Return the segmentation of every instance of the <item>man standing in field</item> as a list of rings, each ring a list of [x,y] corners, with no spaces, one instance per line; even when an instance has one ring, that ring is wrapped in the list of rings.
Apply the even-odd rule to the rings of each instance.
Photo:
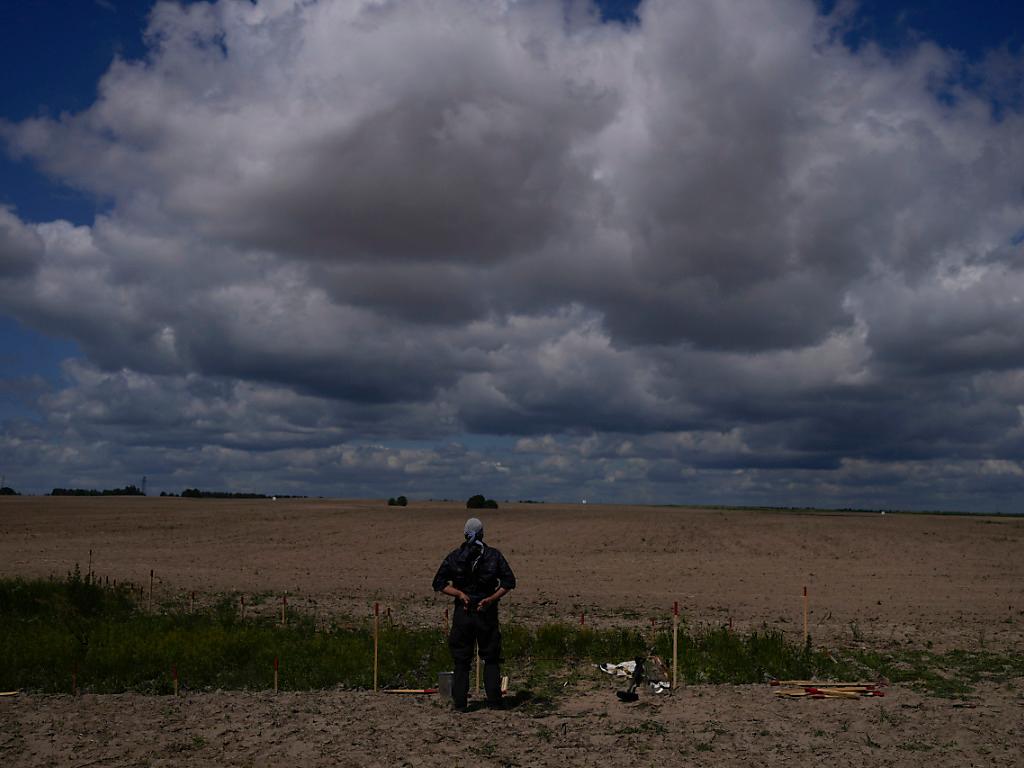
[[[502,707],[501,676],[501,636],[498,617],[498,602],[506,593],[515,588],[516,579],[509,565],[499,550],[485,545],[483,524],[478,518],[469,518],[464,527],[465,541],[444,559],[433,581],[433,590],[454,597],[454,612],[449,642],[454,668],[452,697],[455,708],[464,712],[467,702],[470,669],[476,645],[484,665],[483,673],[488,706],[498,708]]]

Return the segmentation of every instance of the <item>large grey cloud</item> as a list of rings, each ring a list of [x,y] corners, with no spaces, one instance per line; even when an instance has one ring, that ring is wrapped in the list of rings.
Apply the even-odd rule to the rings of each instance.
[[[0,124],[8,148],[59,180],[110,201],[109,212],[88,226],[26,222],[0,210],[0,295],[6,312],[44,331],[76,338],[89,359],[71,368],[66,388],[39,401],[43,422],[5,427],[25,447],[97,445],[141,451],[146,462],[236,482],[275,453],[281,483],[328,489],[346,451],[368,451],[383,463],[358,489],[384,491],[416,463],[420,488],[439,496],[474,466],[511,495],[555,494],[582,487],[626,498],[695,493],[722,500],[913,497],[906,488],[929,487],[932,499],[964,505],[996,475],[1014,478],[1021,465],[1022,348],[1024,121],[1010,100],[994,111],[988,99],[1021,64],[1000,50],[962,86],[957,56],[925,42],[893,59],[869,45],[852,52],[841,43],[842,14],[822,17],[810,0],[642,3],[637,25],[604,25],[588,5],[504,0],[159,3],[151,16],[145,61],[114,61],[85,112]],[[231,453],[222,473],[183,458],[202,450]],[[590,439],[617,446],[607,457],[581,448]]]

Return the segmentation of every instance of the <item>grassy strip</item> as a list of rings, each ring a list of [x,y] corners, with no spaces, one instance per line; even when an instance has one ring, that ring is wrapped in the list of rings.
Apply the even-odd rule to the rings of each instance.
[[[1001,654],[984,651],[973,652],[956,650],[941,654],[923,650],[904,649],[897,653],[882,653],[874,651],[859,651],[850,656],[847,664],[854,672],[866,670],[882,675],[894,683],[906,683],[917,689],[935,696],[949,698],[969,697],[974,691],[974,686],[981,682],[1003,683],[1018,678],[1024,678],[1024,654],[1018,653]]]
[[[128,590],[102,587],[77,573],[60,582],[0,580],[0,690],[17,688],[46,692],[68,692],[74,670],[81,689],[101,693],[132,691],[167,694],[172,688],[171,669],[176,666],[182,685],[192,689],[267,689],[273,686],[273,659],[280,658],[282,688],[296,690],[372,686],[372,629],[369,623],[351,623],[318,632],[310,620],[294,615],[286,628],[269,619],[240,620],[233,599],[198,614],[169,613],[156,615],[139,612]],[[789,641],[777,630],[737,634],[723,628],[691,633],[683,626],[680,635],[680,677],[688,683],[760,683],[772,678],[862,678],[881,673],[894,682],[910,682],[939,695],[965,695],[973,682],[1024,676],[1024,658],[986,653],[903,651],[894,656],[865,651],[839,658]],[[620,661],[653,652],[671,659],[671,632],[653,634],[631,629],[593,629],[564,624],[551,624],[535,628],[509,624],[502,629],[507,668],[524,687],[548,698],[589,664]],[[381,630],[380,680],[382,687],[425,687],[437,680],[437,673],[451,667],[445,639],[438,630],[384,625]]]
[[[272,688],[274,658],[280,659],[282,688],[297,689],[325,688],[340,684],[352,687],[372,687],[372,632],[369,624],[317,633],[310,620],[294,615],[286,628],[268,620],[240,620],[233,600],[226,599],[210,611],[194,614],[146,614],[137,609],[128,590],[104,588],[74,574],[63,582],[0,580],[0,657],[6,661],[0,668],[0,689],[21,688],[46,692],[68,692],[73,670],[82,689],[104,694],[130,690],[163,694],[172,690],[171,668],[176,666],[181,682],[190,688],[261,689]],[[390,686],[409,686],[442,670],[447,652],[436,630],[407,630],[391,627],[381,630],[381,683]]]

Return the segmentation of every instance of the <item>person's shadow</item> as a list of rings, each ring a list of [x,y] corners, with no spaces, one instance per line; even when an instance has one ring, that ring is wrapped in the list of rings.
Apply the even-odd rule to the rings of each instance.
[[[489,709],[503,710],[507,711],[517,709],[525,705],[533,703],[538,703],[542,700],[531,691],[527,690],[522,690],[510,696],[504,696],[500,706],[491,704],[485,701],[470,702],[467,706],[467,711],[472,712]]]

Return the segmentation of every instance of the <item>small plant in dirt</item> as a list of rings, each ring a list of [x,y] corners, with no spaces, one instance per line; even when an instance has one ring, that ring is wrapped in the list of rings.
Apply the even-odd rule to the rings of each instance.
[[[644,733],[658,735],[666,735],[669,729],[663,724],[654,720],[645,720],[635,726],[625,726],[615,731],[618,734],[640,734]]]
[[[858,643],[863,642],[863,635],[858,623],[852,620],[849,625],[853,642]]]
[[[878,710],[878,715],[877,722],[880,724],[886,724],[892,727],[900,727],[906,719],[902,716],[881,706]]]
[[[492,757],[496,754],[497,748],[496,744],[492,742],[484,742],[484,743],[470,748],[471,751],[483,757]]]

